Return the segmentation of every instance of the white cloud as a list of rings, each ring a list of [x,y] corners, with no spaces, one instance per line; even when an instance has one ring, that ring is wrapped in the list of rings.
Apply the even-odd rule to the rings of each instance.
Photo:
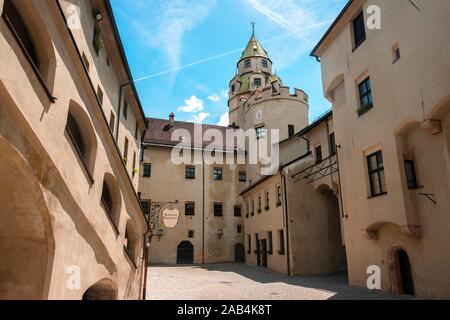
[[[188,113],[194,113],[203,111],[204,107],[203,102],[202,100],[198,98],[195,95],[190,98],[185,100],[185,105],[183,106],[181,106],[177,109],[180,111]]]
[[[160,50],[166,60],[166,67],[176,71],[171,73],[172,82],[174,82],[177,72],[182,63],[181,59],[183,52],[183,38],[186,33],[196,28],[209,14],[215,6],[217,0],[198,0],[194,1],[174,0],[169,1],[165,0],[136,0],[128,4],[126,17],[135,30],[143,39],[148,46]]]
[[[229,113],[227,112],[221,116],[219,121],[217,125],[222,126],[228,126],[229,124]]]
[[[189,121],[190,122],[199,123],[203,123],[210,115],[210,113],[204,113],[202,112],[192,117]]]
[[[207,98],[207,99],[214,102],[219,102],[221,99],[221,97],[215,93],[211,95]]]

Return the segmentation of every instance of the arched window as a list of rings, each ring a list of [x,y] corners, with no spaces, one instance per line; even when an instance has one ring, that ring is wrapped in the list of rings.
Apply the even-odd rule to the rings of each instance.
[[[135,227],[132,221],[130,219],[127,223],[126,227],[125,236],[125,249],[133,263],[135,265],[137,257],[138,251],[138,235]]]
[[[55,80],[56,62],[56,58],[51,38],[48,32],[48,28],[39,15],[38,11],[31,1],[21,0],[4,0],[2,18],[9,29],[19,48],[22,52],[24,57],[28,61],[44,90],[51,102],[55,102],[56,98],[52,94]]]
[[[109,218],[116,233],[119,234],[119,228],[121,205],[121,193],[116,180],[110,173],[105,174],[102,192],[101,199],[101,203]]]
[[[39,61],[36,49],[31,39],[31,37],[28,31],[25,23],[14,4],[12,0],[5,0],[4,4],[3,13],[7,22],[9,26],[12,30],[23,48],[26,54],[32,61],[35,67],[39,69]]]
[[[75,152],[78,156],[81,163],[90,180],[91,184],[93,183],[93,175],[95,163],[97,147],[97,138],[89,117],[80,105],[71,100],[66,125],[66,132]]]

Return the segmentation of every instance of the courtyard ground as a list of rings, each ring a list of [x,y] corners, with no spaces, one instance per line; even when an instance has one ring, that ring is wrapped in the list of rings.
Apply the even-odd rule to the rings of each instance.
[[[345,300],[362,299],[366,300],[383,299],[412,299],[407,296],[397,296],[382,292],[374,292],[363,288],[349,287],[347,283],[347,278],[345,274],[340,274],[302,277],[289,277],[285,275],[272,272],[262,268],[240,264],[213,264],[209,265],[181,266],[169,266],[161,265],[149,267],[147,300],[289,300],[326,300],[330,299]]]

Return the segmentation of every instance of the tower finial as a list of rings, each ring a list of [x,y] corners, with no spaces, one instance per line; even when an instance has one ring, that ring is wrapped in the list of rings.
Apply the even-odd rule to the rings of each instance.
[[[255,25],[257,25],[253,22],[251,22],[252,28],[252,34],[255,35]]]

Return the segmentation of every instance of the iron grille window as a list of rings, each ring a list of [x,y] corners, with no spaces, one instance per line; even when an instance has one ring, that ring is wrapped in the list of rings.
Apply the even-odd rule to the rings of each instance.
[[[152,168],[151,164],[144,164],[143,167],[143,177],[151,177],[151,174]]]
[[[359,84],[360,105],[360,115],[373,107],[373,101],[371,85],[371,81],[369,77]]]
[[[405,160],[405,169],[406,173],[407,183],[409,189],[414,189],[418,187],[415,165],[414,161],[410,160]]]
[[[354,20],[353,23],[354,43],[354,47],[355,49],[361,45],[365,40],[366,39],[365,24],[364,15],[362,11]]]
[[[246,182],[247,180],[246,176],[246,172],[245,171],[241,171],[240,173],[239,171],[239,182]]]
[[[330,136],[329,141],[330,139],[330,152],[332,156],[336,155],[337,153],[337,147],[335,139],[335,135],[333,132]]]
[[[235,206],[234,209],[234,216],[237,217],[241,217],[242,215],[242,211],[241,206]]]
[[[387,193],[384,166],[382,152],[380,151],[368,156],[368,165],[371,193],[372,197],[377,196]]]
[[[214,203],[214,216],[217,217],[222,217],[223,215],[223,207],[222,203]]]
[[[191,166],[187,166],[186,168],[185,177],[187,179],[195,179],[196,177],[196,172],[195,167]]]
[[[318,163],[322,161],[323,159],[322,151],[322,147],[321,146],[317,146],[315,149],[316,163]]]
[[[185,205],[185,215],[188,216],[194,216],[195,214],[195,203],[193,202],[186,202]]]
[[[221,181],[223,178],[223,172],[222,168],[214,168],[213,175],[213,179],[216,181]]]
[[[262,63],[263,68],[268,68],[268,62],[265,58],[264,60],[263,58]]]
[[[251,66],[251,61],[252,60],[248,59],[244,61],[244,67],[246,68],[250,68]]]

